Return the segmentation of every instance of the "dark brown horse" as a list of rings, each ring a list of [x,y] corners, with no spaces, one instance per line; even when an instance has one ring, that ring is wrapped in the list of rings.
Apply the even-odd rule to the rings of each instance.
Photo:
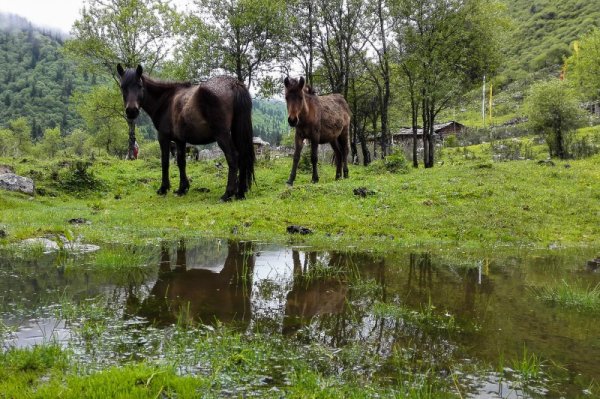
[[[125,69],[119,64],[116,69],[120,77],[120,85],[124,100],[126,116],[131,121],[138,117],[141,108],[150,116],[158,132],[158,138],[161,150],[162,183],[157,193],[163,195],[170,189],[169,172],[169,157],[170,143],[174,142],[177,147],[177,163],[180,174],[180,183],[176,194],[183,195],[189,190],[189,182],[185,172],[186,163],[185,148],[187,143],[198,145],[216,142],[224,153],[229,169],[226,191],[221,199],[226,201],[234,197],[243,198],[253,182],[255,157],[253,145],[253,133],[251,117],[252,102],[248,90],[242,83],[231,77],[223,76],[214,77],[199,85],[188,83],[162,82],[144,75],[142,67],[138,65],[137,69]]]
[[[351,114],[349,107],[342,95],[336,94],[318,96],[306,85],[303,76],[297,80],[286,76],[284,83],[289,125],[295,128],[295,148],[291,173],[287,183],[293,185],[296,175],[297,168],[303,146],[304,139],[308,139],[311,144],[312,180],[313,184],[319,181],[317,168],[318,154],[318,144],[330,143],[335,154],[336,170],[336,180],[341,177],[348,178],[347,158],[349,151],[349,129]]]

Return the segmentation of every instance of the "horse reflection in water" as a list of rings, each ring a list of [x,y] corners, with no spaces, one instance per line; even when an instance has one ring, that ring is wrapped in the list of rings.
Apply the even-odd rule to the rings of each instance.
[[[222,268],[218,273],[211,269],[209,265],[198,265],[188,264],[185,243],[181,241],[177,249],[176,262],[173,268],[168,248],[163,247],[161,253],[161,263],[158,278],[148,297],[142,304],[138,313],[158,325],[195,321],[206,324],[218,322],[247,325],[251,317],[250,300],[254,262],[252,243],[230,241],[228,245],[228,253]]]
[[[344,313],[348,292],[348,283],[340,276],[322,276],[311,274],[316,267],[326,267],[338,269],[342,266],[343,257],[332,253],[328,265],[321,265],[316,252],[306,252],[303,264],[300,259],[300,253],[294,249],[292,253],[293,261],[293,286],[286,299],[285,314],[283,325],[283,334],[290,334],[309,324],[315,317],[325,315],[339,315]]]

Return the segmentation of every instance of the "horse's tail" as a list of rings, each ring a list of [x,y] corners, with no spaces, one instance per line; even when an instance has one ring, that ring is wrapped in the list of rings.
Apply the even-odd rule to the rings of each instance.
[[[231,129],[233,142],[238,155],[239,176],[238,185],[238,197],[243,197],[245,193],[249,190],[254,180],[254,173],[255,155],[253,141],[253,129],[251,116],[252,108],[252,100],[249,91],[242,83],[237,83],[233,89],[234,93],[233,114],[232,128]]]

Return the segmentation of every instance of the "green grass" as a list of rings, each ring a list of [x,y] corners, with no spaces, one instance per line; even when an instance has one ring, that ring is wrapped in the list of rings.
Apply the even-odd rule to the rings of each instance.
[[[536,297],[546,302],[567,308],[573,308],[580,311],[593,312],[600,312],[600,284],[593,287],[580,287],[563,280],[562,282],[551,286],[532,287],[531,289]]]
[[[167,238],[215,237],[306,244],[321,248],[348,247],[381,251],[410,246],[458,246],[462,248],[490,248],[507,245],[532,247],[600,245],[600,156],[565,162],[557,161],[554,167],[540,165],[535,161],[492,162],[489,146],[484,144],[466,149],[444,149],[444,164],[430,169],[412,169],[406,174],[391,174],[374,167],[351,166],[350,179],[334,181],[334,168],[328,164],[319,165],[321,180],[318,184],[310,183],[310,175],[300,174],[293,189],[284,185],[292,162],[286,158],[260,162],[256,172],[256,184],[245,201],[219,202],[225,183],[225,172],[216,168],[212,161],[190,163],[188,169],[192,188],[186,196],[178,197],[171,193],[163,197],[155,193],[160,181],[159,159],[131,161],[108,159],[96,160],[88,172],[101,183],[86,191],[65,191],[63,182],[54,180],[71,170],[59,161],[1,159],[0,163],[12,164],[20,175],[36,175],[36,186],[47,195],[37,195],[32,200],[21,194],[3,192],[0,196],[0,218],[7,234],[0,242],[9,243],[32,237],[56,234],[71,230],[86,243],[106,244],[115,243],[137,245]],[[303,236],[289,235],[285,228],[293,223],[312,229],[313,234]],[[353,188],[364,187],[376,193],[361,199],[353,194]],[[68,219],[85,218],[91,224],[69,225]],[[177,170],[171,167],[172,182],[177,183]]]
[[[430,381],[402,381],[395,384],[361,375],[360,371],[350,369],[338,376],[342,362],[331,351],[321,345],[294,346],[283,340],[261,335],[247,336],[222,328],[213,331],[182,329],[170,336],[163,346],[163,360],[149,360],[102,368],[99,372],[82,366],[69,350],[62,350],[56,345],[46,345],[27,349],[10,349],[0,355],[0,398],[51,398],[154,398],[161,397],[192,398],[243,397],[248,394],[268,398],[368,398],[373,397],[392,398],[396,397],[421,398],[453,397],[441,385],[434,388]]]
[[[374,313],[377,315],[401,320],[405,323],[410,323],[423,330],[428,331],[436,331],[457,332],[461,329],[454,316],[446,312],[441,312],[436,310],[435,306],[430,303],[424,306],[421,311],[416,311],[399,305],[384,303],[376,303],[374,307]]]

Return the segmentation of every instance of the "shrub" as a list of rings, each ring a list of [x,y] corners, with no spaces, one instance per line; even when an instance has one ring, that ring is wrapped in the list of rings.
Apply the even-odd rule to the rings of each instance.
[[[81,161],[76,161],[75,163],[70,165],[68,173],[67,173],[60,178],[60,184],[63,189],[78,193],[89,190],[94,190],[103,186],[102,182],[94,176],[93,172],[87,170],[92,164],[91,162]]]
[[[407,160],[405,156],[403,151],[399,150],[395,150],[393,153],[385,157],[383,161],[386,170],[392,173],[397,173],[404,174],[409,172],[411,166]]]

